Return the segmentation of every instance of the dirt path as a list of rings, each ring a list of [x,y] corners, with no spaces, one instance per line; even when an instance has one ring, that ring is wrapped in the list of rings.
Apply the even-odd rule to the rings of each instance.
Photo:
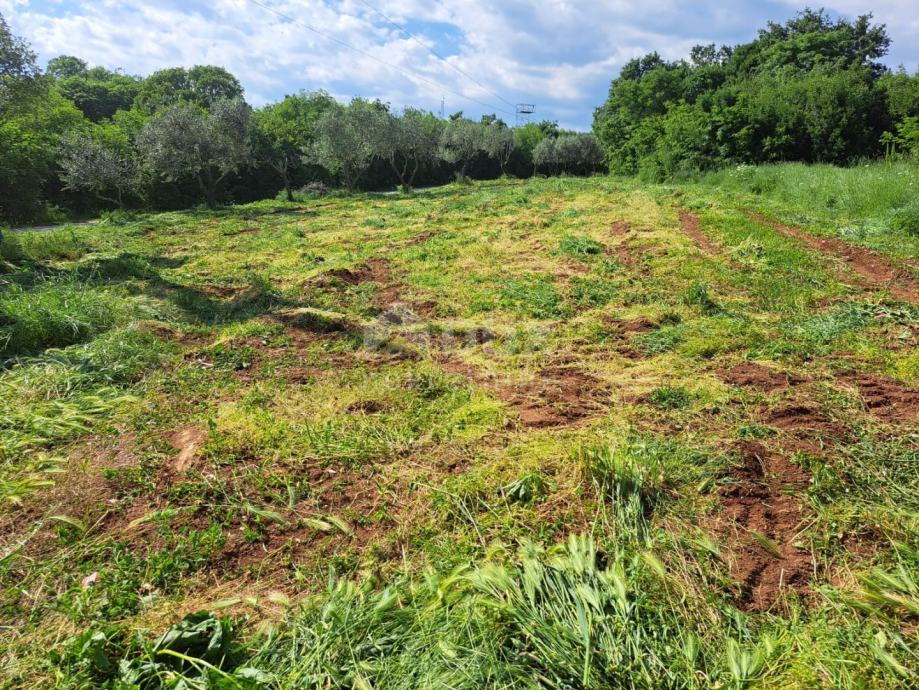
[[[8,228],[6,231],[14,233],[19,232],[48,232],[67,228],[84,227],[92,226],[98,224],[99,220],[86,221],[66,223],[53,225],[19,226]]]
[[[701,223],[699,217],[684,208],[679,208],[678,213],[681,226],[683,233],[690,237],[697,246],[705,253],[709,255],[716,255],[720,252],[718,249],[701,230]]]
[[[749,213],[750,217],[786,236],[798,240],[819,251],[842,260],[854,271],[871,285],[886,288],[898,299],[919,305],[919,281],[906,269],[896,265],[889,259],[871,250],[850,244],[841,240],[813,235],[799,228],[782,224],[757,213]]]

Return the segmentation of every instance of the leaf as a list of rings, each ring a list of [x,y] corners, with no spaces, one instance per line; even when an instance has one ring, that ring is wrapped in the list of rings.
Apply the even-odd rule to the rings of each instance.
[[[257,507],[249,503],[245,503],[243,507],[248,512],[258,517],[262,518],[283,524],[288,524],[288,520],[279,513],[275,511]]]
[[[47,519],[54,521],[63,523],[72,527],[81,533],[85,533],[87,529],[86,525],[77,519],[62,515],[52,515]]]

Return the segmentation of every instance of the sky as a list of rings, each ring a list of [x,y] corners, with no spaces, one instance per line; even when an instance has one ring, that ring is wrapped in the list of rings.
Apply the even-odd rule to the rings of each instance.
[[[215,64],[227,68],[241,80],[251,104],[260,105],[301,90],[324,89],[343,101],[355,96],[378,98],[398,109],[407,105],[440,112],[442,100],[447,114],[461,110],[471,118],[492,112],[513,124],[517,103],[535,104],[534,120],[556,120],[565,128],[589,130],[593,111],[605,98],[611,80],[628,60],[654,50],[670,60],[687,56],[691,47],[701,43],[734,44],[748,41],[769,21],[784,22],[804,6],[791,0],[384,0],[0,0],[0,9],[15,33],[28,39],[43,64],[56,55],[71,53],[94,65],[145,75],[164,67]],[[893,42],[887,64],[914,72],[919,68],[919,0],[817,0],[833,14],[852,17],[869,12],[887,26]]]

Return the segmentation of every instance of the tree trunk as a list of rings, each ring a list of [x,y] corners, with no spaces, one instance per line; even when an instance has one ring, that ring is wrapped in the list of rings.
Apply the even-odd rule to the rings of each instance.
[[[289,169],[290,165],[289,157],[285,154],[280,165],[276,167],[277,171],[281,174],[287,201],[292,203],[294,199],[290,183]]]
[[[119,198],[115,198],[106,196],[100,193],[96,192],[96,197],[101,200],[114,204],[119,208],[123,208],[123,205],[120,199],[120,194]]]
[[[198,176],[199,184],[205,196],[205,202],[207,207],[212,210],[216,208],[216,191],[217,181],[215,181],[211,171],[209,168],[204,171],[203,177],[200,173]]]
[[[405,171],[404,166],[401,170],[397,165],[394,158],[390,156],[389,160],[391,167],[393,171],[399,179],[401,188],[404,190],[406,188],[405,175]]]

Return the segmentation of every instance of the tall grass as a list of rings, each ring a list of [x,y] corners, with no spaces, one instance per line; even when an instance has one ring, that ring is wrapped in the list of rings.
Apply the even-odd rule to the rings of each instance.
[[[111,328],[125,310],[111,294],[96,287],[73,280],[44,279],[29,288],[13,283],[0,292],[0,358],[36,353],[51,347],[62,347],[85,341]]]
[[[654,582],[647,579],[642,563],[620,553],[606,554],[598,550],[591,537],[572,535],[567,543],[547,551],[528,543],[511,562],[494,561],[441,576],[430,574],[420,581],[402,580],[382,591],[344,581],[333,581],[327,593],[311,601],[289,621],[282,633],[270,636],[247,663],[249,675],[256,668],[276,688],[372,688],[376,689],[463,688],[702,688],[730,675],[726,655],[709,649],[702,640],[706,632],[687,619],[679,621]]]
[[[0,241],[0,260],[11,262],[20,262],[24,261],[39,262],[54,260],[75,260],[81,258],[88,249],[88,244],[71,228],[51,231],[29,232],[3,232]]]
[[[728,190],[756,194],[800,208],[834,217],[863,218],[885,218],[898,209],[915,204],[919,195],[919,165],[905,162],[875,163],[846,168],[829,165],[810,165],[795,163],[755,166],[740,166],[711,173],[703,178],[703,184]]]

